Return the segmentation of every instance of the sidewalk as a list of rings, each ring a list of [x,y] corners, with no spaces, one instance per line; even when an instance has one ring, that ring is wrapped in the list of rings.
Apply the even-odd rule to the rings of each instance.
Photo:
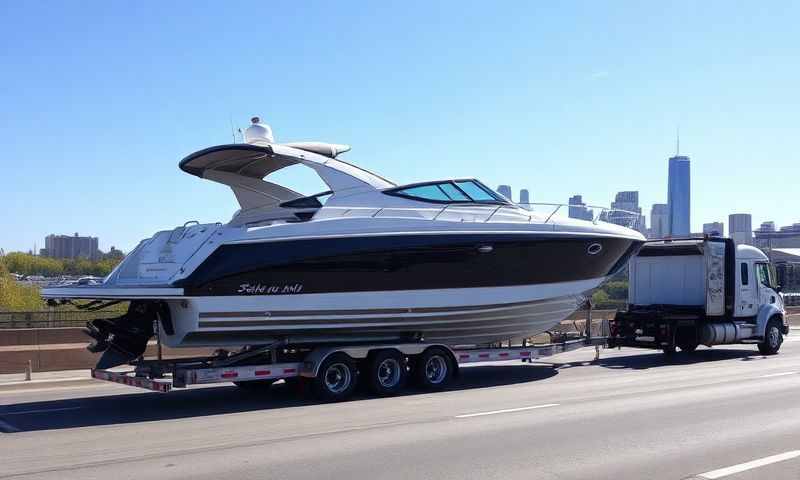
[[[4,374],[0,375],[0,395],[5,391],[22,390],[57,387],[78,386],[88,385],[96,381],[91,376],[91,371],[87,369],[82,369],[78,370],[70,370],[43,372],[33,372],[29,381],[25,379],[25,373],[13,374]]]

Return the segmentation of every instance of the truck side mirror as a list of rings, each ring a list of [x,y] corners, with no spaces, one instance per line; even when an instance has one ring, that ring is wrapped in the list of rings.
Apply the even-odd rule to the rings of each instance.
[[[781,293],[782,290],[782,286],[781,285],[777,285],[774,290],[775,290],[776,293]]]

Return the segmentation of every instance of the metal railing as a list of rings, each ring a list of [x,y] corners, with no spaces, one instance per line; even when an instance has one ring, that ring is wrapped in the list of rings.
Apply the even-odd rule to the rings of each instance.
[[[343,211],[342,216],[347,216],[352,212],[365,212],[363,216],[373,218],[384,216],[396,216],[405,218],[404,212],[415,213],[414,218],[432,220],[441,220],[448,212],[458,214],[460,209],[462,214],[473,222],[490,223],[497,222],[496,217],[505,210],[518,216],[518,219],[530,222],[550,223],[563,207],[572,208],[581,208],[585,212],[591,209],[592,219],[586,219],[596,224],[600,222],[613,223],[631,228],[638,229],[641,217],[641,213],[608,207],[582,204],[573,204],[532,202],[519,204],[502,205],[467,203],[449,203],[445,205],[434,207],[376,207],[354,206],[324,206],[319,211],[327,212],[336,211]],[[485,218],[477,220],[478,215],[475,209],[485,210]],[[546,211],[542,212],[536,211],[536,207],[546,207]],[[506,217],[504,221],[513,222]]]

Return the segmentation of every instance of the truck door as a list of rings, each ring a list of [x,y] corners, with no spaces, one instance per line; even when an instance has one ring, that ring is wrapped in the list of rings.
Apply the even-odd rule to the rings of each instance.
[[[775,304],[778,296],[776,292],[774,291],[770,268],[768,263],[759,262],[755,264],[757,274],[759,295],[759,305],[768,304]]]
[[[735,304],[736,305],[735,316],[740,317],[756,316],[757,308],[757,301],[758,289],[754,282],[755,278],[753,270],[753,263],[750,261],[740,261],[737,262],[736,272],[738,291],[738,295]]]

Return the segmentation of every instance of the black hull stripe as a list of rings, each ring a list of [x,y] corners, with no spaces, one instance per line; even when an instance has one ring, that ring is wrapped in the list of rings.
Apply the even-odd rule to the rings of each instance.
[[[401,327],[414,325],[423,326],[483,322],[524,317],[526,318],[565,312],[573,312],[575,308],[571,307],[566,309],[551,310],[539,312],[521,311],[502,312],[497,315],[486,314],[455,318],[451,317],[384,317],[362,318],[342,318],[330,323],[322,323],[318,320],[292,320],[288,321],[275,319],[271,320],[208,321],[198,323],[200,328],[231,328],[259,326],[277,328],[285,327],[289,328],[313,325],[318,325],[322,328],[348,328],[361,324],[384,325],[388,323],[396,323]]]
[[[487,235],[465,234],[419,235],[337,238],[230,244],[220,246],[187,278],[176,282],[174,286],[184,288],[186,296],[264,296],[356,292],[375,292],[536,285],[586,280],[605,277],[621,267],[641,244],[638,240],[618,237],[588,236],[559,238],[538,236],[528,233]]]
[[[510,303],[444,307],[424,307],[402,308],[367,309],[310,310],[286,310],[223,312],[199,312],[199,318],[231,318],[254,317],[296,317],[319,316],[334,316],[379,314],[405,314],[426,313],[459,312],[517,307],[547,303],[559,300],[550,299],[546,300],[515,302]]]

